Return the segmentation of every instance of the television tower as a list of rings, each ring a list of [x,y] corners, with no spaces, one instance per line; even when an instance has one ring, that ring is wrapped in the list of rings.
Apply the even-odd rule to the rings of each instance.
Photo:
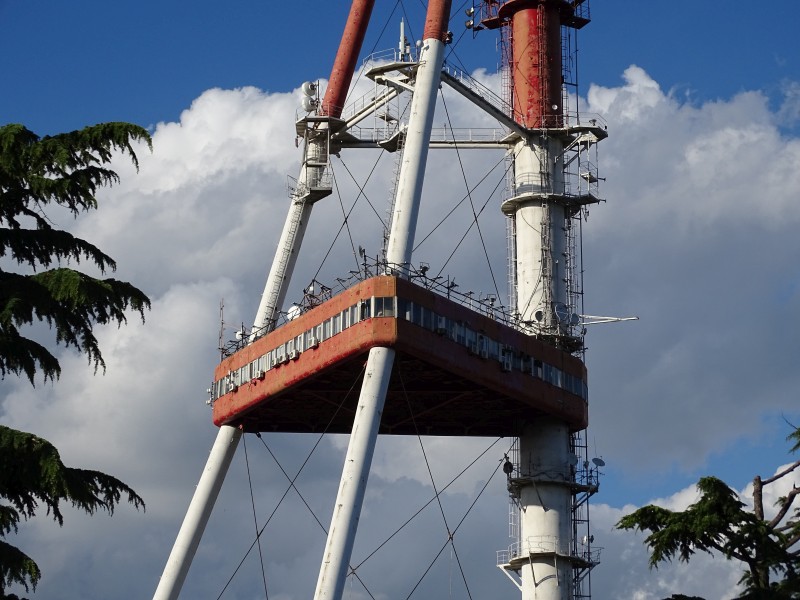
[[[579,257],[575,247],[584,206],[598,201],[596,166],[588,157],[607,133],[595,119],[585,124],[569,107],[572,63],[571,33],[589,23],[588,2],[577,0],[486,0],[468,11],[470,29],[497,29],[502,37],[505,101],[466,74],[443,68],[452,0],[430,0],[418,56],[402,40],[392,59],[366,72],[380,89],[369,102],[346,113],[342,108],[375,0],[354,0],[324,98],[319,102],[315,84],[304,84],[306,116],[297,121],[297,133],[303,140],[303,160],[284,226],[253,327],[215,370],[211,401],[219,434],[156,592],[157,600],[177,597],[242,432],[330,432],[351,434],[316,587],[315,600],[340,600],[347,575],[377,435],[510,436],[519,440],[504,466],[515,512],[513,544],[498,554],[498,565],[520,589],[523,600],[570,600],[587,597],[583,579],[597,561],[587,534],[579,539],[579,526],[588,525],[587,499],[597,488],[597,469],[589,464],[582,432],[588,424],[587,378],[584,364]],[[428,148],[465,147],[455,132],[431,142],[436,95],[443,83],[498,120],[506,132],[488,146],[506,150],[513,179],[501,208],[511,224],[511,312],[474,304],[411,265]],[[309,286],[303,303],[285,324],[276,325],[313,205],[331,193],[330,156],[353,146],[403,150],[384,260],[359,274],[358,282],[335,295],[328,289]],[[408,122],[394,131],[368,136],[356,125],[409,90],[412,94]],[[362,381],[358,401],[350,401],[346,391],[354,379]]]

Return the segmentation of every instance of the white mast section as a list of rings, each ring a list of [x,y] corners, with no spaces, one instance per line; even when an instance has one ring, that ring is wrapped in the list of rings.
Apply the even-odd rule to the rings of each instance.
[[[368,479],[395,354],[394,349],[377,347],[370,350],[358,405],[325,548],[314,598],[318,600],[338,600],[342,597]],[[387,262],[405,266],[410,263],[437,93],[444,56],[444,40],[452,0],[430,0],[425,33],[411,106],[409,122],[392,223],[387,249]]]

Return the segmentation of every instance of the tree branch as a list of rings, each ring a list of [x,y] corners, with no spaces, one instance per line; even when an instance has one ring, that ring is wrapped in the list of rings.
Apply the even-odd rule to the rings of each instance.
[[[781,507],[777,515],[767,524],[772,528],[776,527],[784,518],[791,507],[794,500],[800,492],[800,488],[794,487],[785,498],[781,498]]]
[[[771,483],[781,478],[790,473],[796,469],[800,466],[800,460],[798,460],[779,473],[767,479],[763,479],[763,484],[766,485]]]

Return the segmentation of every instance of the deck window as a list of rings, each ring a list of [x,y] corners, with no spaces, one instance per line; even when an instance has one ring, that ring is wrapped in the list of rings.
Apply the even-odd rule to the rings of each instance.
[[[375,297],[375,315],[378,317],[395,317],[394,301],[394,297]]]
[[[543,364],[541,360],[533,360],[533,364],[532,373],[533,376],[540,379],[544,379],[543,370]]]
[[[410,321],[412,320],[411,309],[411,303],[407,300],[403,298],[397,298],[397,306],[398,316],[405,319]]]
[[[342,331],[342,319],[341,314],[338,314],[331,318],[332,330],[330,335],[336,335]]]
[[[431,310],[427,308],[423,307],[423,326],[430,331],[434,331],[435,329],[436,314]]]
[[[456,342],[462,345],[466,345],[467,341],[466,340],[466,336],[465,327],[463,322],[455,322],[454,324],[455,334],[455,338]]]
[[[423,326],[423,308],[415,302],[412,306],[412,317],[411,319],[414,324],[421,326]]]
[[[364,300],[360,302],[360,320],[365,320],[371,318],[371,300]]]

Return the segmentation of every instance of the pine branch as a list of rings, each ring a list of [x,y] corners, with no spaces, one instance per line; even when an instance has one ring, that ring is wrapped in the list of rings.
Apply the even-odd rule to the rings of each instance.
[[[103,273],[116,268],[114,260],[89,242],[52,227],[44,209],[53,202],[75,214],[97,208],[97,189],[119,182],[118,174],[106,166],[115,152],[129,156],[138,171],[139,163],[133,145],[142,141],[152,150],[150,135],[143,128],[125,123],[106,123],[63,134],[41,138],[21,125],[0,126],[0,257],[6,256],[34,271],[31,276],[0,271],[0,375],[24,374],[33,385],[36,372],[41,372],[45,380],[58,378],[61,370],[57,359],[42,345],[21,335],[19,328],[41,321],[55,330],[57,343],[80,350],[96,368],[105,366],[93,328],[94,324],[125,323],[127,310],[137,311],[142,319],[151,302],[143,292],[125,281],[94,278],[72,268],[60,268],[61,262],[88,260]],[[123,497],[135,507],[144,509],[144,500],[123,482],[102,472],[65,467],[53,445],[34,435],[0,426],[0,497],[9,504],[0,504],[0,537],[16,531],[20,520],[32,518],[41,504],[57,523],[63,524],[62,501],[91,514],[101,510],[112,514]],[[42,574],[34,561],[16,548],[0,540],[0,597],[17,598],[4,592],[9,583],[35,588]]]
[[[9,585],[18,584],[24,587],[26,591],[34,590],[41,577],[41,572],[38,566],[29,556],[10,544],[0,540],[0,597],[7,598],[18,598],[14,595],[5,596],[4,591]]]
[[[28,276],[0,272],[0,373],[12,372],[17,374],[24,373],[32,383],[37,365],[42,369],[46,379],[58,377],[60,371],[56,359],[41,345],[21,337],[18,327],[42,321],[55,329],[57,343],[80,350],[96,368],[105,368],[98,342],[93,333],[93,325],[113,323],[120,325],[127,321],[126,311],[133,310],[144,320],[144,310],[150,307],[150,301],[142,291],[128,283],[112,279],[96,279],[72,269],[59,268]]]
[[[64,465],[56,448],[46,440],[35,435],[0,426],[0,496],[6,499],[18,513],[17,518],[32,518],[40,502],[44,504],[48,512],[59,525],[63,525],[63,515],[60,509],[63,500],[91,515],[101,509],[111,514],[124,495],[135,508],[145,508],[143,499],[131,488],[116,478],[98,471],[71,468]]]
[[[0,323],[0,377],[4,378],[7,374],[12,373],[16,375],[25,375],[32,385],[37,371],[42,373],[44,381],[55,381],[60,375],[61,369],[57,359],[43,346],[34,341],[20,335],[16,327],[7,327]]]
[[[74,236],[66,231],[56,230],[45,224],[35,230],[16,228],[0,228],[0,256],[10,255],[18,264],[25,264],[37,271],[39,266],[48,268],[55,262],[72,260],[79,264],[82,259],[90,260],[103,274],[106,270],[117,270],[115,261],[92,244]]]
[[[787,441],[794,442],[794,443],[790,450],[793,453],[800,450],[800,427],[794,427],[795,430],[787,436]]]
[[[139,164],[133,144],[144,141],[151,150],[152,142],[146,130],[138,126],[126,123],[105,123],[66,133],[41,138],[18,123],[0,127],[0,221],[12,219],[25,206],[34,201],[44,203],[54,202],[67,208],[74,214],[97,207],[97,202],[94,194],[98,188],[119,182],[115,171],[100,166],[110,161],[115,151],[128,155],[138,170]]]

